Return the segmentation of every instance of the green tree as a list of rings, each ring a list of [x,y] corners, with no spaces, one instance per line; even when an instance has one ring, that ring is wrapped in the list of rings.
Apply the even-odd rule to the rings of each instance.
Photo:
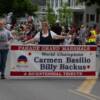
[[[33,14],[33,12],[38,10],[38,6],[37,5],[33,5],[32,0],[0,0],[0,12],[1,16],[3,13],[14,12],[14,14],[18,15],[19,16],[26,14],[24,13]]]
[[[60,21],[62,25],[67,25],[65,24],[69,25],[71,23],[72,15],[73,15],[72,12],[67,3],[64,3],[60,9],[58,10],[59,16],[58,15],[59,21]]]
[[[11,12],[12,10],[13,0],[0,0],[0,15],[1,15],[5,13]]]
[[[50,6],[48,2],[47,7],[47,15],[46,16],[48,21],[50,25],[54,25],[56,21],[57,18],[54,11]]]
[[[13,7],[12,5],[13,11],[14,12],[18,15],[24,15],[25,13],[32,14],[34,14],[32,13],[38,10],[38,5],[33,5],[31,0],[14,0]]]

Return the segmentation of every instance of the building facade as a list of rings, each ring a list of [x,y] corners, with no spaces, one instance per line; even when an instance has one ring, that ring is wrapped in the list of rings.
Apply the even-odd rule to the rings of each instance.
[[[46,15],[46,7],[47,3],[45,2],[48,0],[32,0],[33,4],[39,5],[38,6],[38,12],[37,10],[36,14],[38,17],[38,19],[40,19],[44,16]]]
[[[100,24],[100,9],[97,5],[93,5],[89,7],[87,7],[86,8],[85,3],[78,3],[77,0],[37,0],[33,0],[33,4],[35,3],[36,5],[36,2],[39,6],[39,11],[37,13],[41,19],[43,15],[44,17],[46,13],[47,3],[47,1],[49,2],[51,9],[52,7],[56,15],[58,13],[57,10],[62,7],[63,3],[67,3],[70,8],[71,9],[73,13],[73,17],[72,20],[73,24],[78,25],[76,26],[80,26],[82,24],[89,25],[89,26],[93,24],[98,24],[100,27],[99,22]]]
[[[53,9],[55,13],[56,14],[57,14],[57,10],[62,7],[63,4],[66,3],[67,3],[70,9],[72,10],[73,14],[72,23],[78,26],[79,26],[84,23],[84,18],[85,8],[85,4],[83,3],[77,3],[77,0],[49,0],[51,8],[53,8]],[[77,23],[76,24],[76,22],[77,22]]]
[[[80,3],[77,2],[77,0],[49,0],[50,2],[51,7],[54,9],[55,13],[56,14],[57,14],[57,10],[61,7],[63,3],[67,3],[72,11],[73,13],[73,19],[72,17],[73,21],[72,20],[73,24],[78,25],[76,26],[80,26],[82,24],[89,25],[87,26],[92,26],[94,24],[98,24],[96,25],[100,26],[100,7],[98,5],[94,4],[90,6],[85,6],[85,3],[84,2]]]
[[[84,19],[84,23],[89,26],[94,25],[92,24],[97,24],[100,28],[100,7],[98,5],[94,4],[95,5],[92,5],[88,7],[87,6],[85,12],[84,16],[85,14]]]

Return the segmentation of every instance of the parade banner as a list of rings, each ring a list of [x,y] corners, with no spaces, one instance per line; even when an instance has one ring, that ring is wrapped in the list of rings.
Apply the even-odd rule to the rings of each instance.
[[[83,77],[96,76],[96,46],[73,46],[75,45],[69,46],[48,46],[30,45],[12,45],[10,49],[11,55],[11,61],[10,76],[13,77],[69,77]]]

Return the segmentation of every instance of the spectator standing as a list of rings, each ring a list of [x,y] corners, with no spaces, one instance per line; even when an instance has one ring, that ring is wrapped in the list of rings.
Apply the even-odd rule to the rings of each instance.
[[[5,79],[5,70],[6,66],[7,56],[9,49],[9,40],[14,38],[12,37],[14,36],[12,36],[10,31],[9,31],[4,28],[5,26],[4,27],[5,24],[5,20],[4,19],[0,19],[0,67],[1,75],[1,79]]]
[[[82,45],[85,45],[86,41],[86,29],[84,25],[81,25],[80,32],[79,30],[79,35],[80,41]]]
[[[57,34],[57,35],[61,35],[62,30],[62,26],[61,28],[59,21],[58,23],[57,21],[55,25],[51,27],[51,30]],[[60,39],[56,40],[54,38],[53,42],[55,45],[59,45],[62,41],[63,42],[62,38],[60,41]]]
[[[97,56],[100,56],[100,33],[99,31],[96,38],[97,50]]]

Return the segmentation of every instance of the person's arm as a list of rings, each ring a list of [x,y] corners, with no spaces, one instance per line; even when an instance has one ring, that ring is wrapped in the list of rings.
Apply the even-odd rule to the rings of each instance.
[[[58,39],[65,39],[66,37],[67,36],[58,35],[55,33],[51,31],[50,30],[52,38],[57,40]]]
[[[65,39],[66,37],[61,35],[57,35],[52,37],[54,38],[52,39],[57,39],[55,40],[60,39]]]
[[[24,42],[25,44],[32,43],[36,40],[33,38],[29,40]]]
[[[14,37],[10,31],[7,32],[8,36],[8,41],[15,39],[14,38]]]
[[[24,42],[25,44],[32,43],[38,41],[39,41],[40,37],[40,33],[38,33],[34,36],[35,37],[29,40]]]

